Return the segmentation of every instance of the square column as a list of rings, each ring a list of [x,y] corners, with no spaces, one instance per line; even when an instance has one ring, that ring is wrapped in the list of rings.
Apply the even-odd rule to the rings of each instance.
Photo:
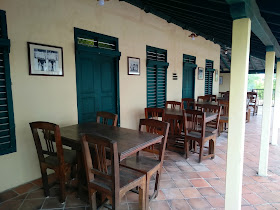
[[[277,58],[276,78],[275,96],[274,109],[273,125],[272,136],[272,140],[271,144],[273,145],[277,145],[278,143],[278,131],[280,124],[280,118],[279,120],[280,112],[280,58]]]
[[[230,210],[241,210],[242,187],[243,169],[244,149],[246,104],[247,94],[248,71],[249,61],[251,26],[251,20],[248,18],[233,20],[232,39],[232,50],[231,69],[230,90],[229,113],[228,143],[227,154],[226,188],[225,203],[225,209]]]
[[[266,58],[265,69],[264,93],[263,111],[262,116],[262,128],[261,141],[260,150],[259,169],[259,173],[257,173],[261,176],[267,176],[268,162],[269,148],[271,121],[272,100],[273,88],[274,67],[275,63],[275,54],[274,50],[272,46],[267,46]]]

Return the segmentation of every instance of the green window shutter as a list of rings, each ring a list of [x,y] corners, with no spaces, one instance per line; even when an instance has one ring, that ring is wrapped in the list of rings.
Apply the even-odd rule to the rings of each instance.
[[[215,70],[213,68],[213,61],[210,60],[206,60],[205,75],[205,95],[210,95],[212,94],[213,84],[213,73]]]
[[[169,64],[167,62],[167,51],[165,50],[147,46],[147,107],[157,107],[161,108],[165,107],[166,95],[166,85],[167,79],[166,81],[167,69]]]
[[[9,54],[10,42],[7,36],[7,31],[5,11],[0,10],[0,41],[0,155],[11,153],[16,151],[15,125],[14,122],[13,103],[12,99],[11,82],[10,75]]]

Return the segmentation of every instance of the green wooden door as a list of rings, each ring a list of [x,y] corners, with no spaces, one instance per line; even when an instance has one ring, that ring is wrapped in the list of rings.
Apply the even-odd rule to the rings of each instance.
[[[196,65],[194,64],[184,63],[183,66],[183,77],[182,94],[182,98],[194,98],[195,79],[195,71]]]
[[[99,111],[105,111],[113,113],[117,113],[117,87],[116,83],[117,79],[116,71],[116,58],[104,55],[100,55],[95,53],[86,52],[86,53],[76,53],[77,70],[77,87],[78,119],[79,123],[92,121],[96,121],[96,113]]]

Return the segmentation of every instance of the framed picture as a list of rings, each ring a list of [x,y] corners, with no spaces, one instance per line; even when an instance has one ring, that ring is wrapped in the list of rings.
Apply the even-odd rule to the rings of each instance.
[[[130,57],[128,57],[128,75],[140,75],[140,58]]]
[[[223,83],[223,76],[220,76],[219,79],[219,85],[222,85]]]
[[[215,81],[218,81],[219,77],[218,76],[218,70],[216,68],[215,73]]]
[[[62,47],[53,46],[28,42],[28,47],[29,69],[29,75],[58,76],[62,76],[64,75],[63,68],[63,51]]]
[[[198,67],[198,80],[203,80],[204,76],[203,71],[204,73],[204,69],[202,67]]]

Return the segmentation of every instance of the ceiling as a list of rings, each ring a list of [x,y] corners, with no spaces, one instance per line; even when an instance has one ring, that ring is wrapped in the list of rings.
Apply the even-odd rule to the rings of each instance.
[[[232,19],[230,11],[230,7],[226,0],[148,0],[124,0],[124,1],[140,8],[146,12],[151,13],[164,19],[168,22],[173,23],[185,29],[193,32],[222,46],[222,49],[231,48],[232,34]],[[260,9],[261,14],[269,26],[278,43],[280,42],[280,19],[279,6],[275,5],[277,1],[269,0],[256,0],[257,3]],[[251,37],[250,52],[251,56],[262,59],[265,59],[266,48],[260,39],[252,32]]]

